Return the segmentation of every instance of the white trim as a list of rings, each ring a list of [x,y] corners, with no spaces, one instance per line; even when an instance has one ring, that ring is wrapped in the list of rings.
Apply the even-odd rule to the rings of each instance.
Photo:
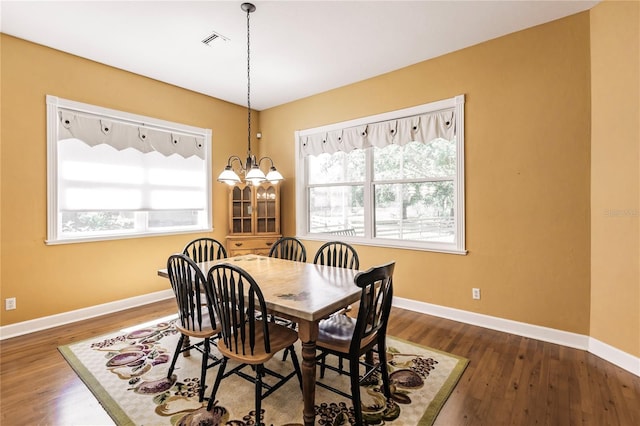
[[[403,298],[393,297],[393,306],[400,308],[464,323],[556,344],[587,351],[603,359],[640,377],[640,358],[603,343],[589,336],[520,322],[486,315]]]
[[[126,234],[114,235],[107,235],[103,237],[99,236],[95,236],[75,238],[69,238],[62,240],[45,240],[45,245],[58,245],[78,243],[93,242],[116,240],[138,238],[155,237],[162,236],[177,235],[200,234],[208,232],[213,232],[214,228],[209,227],[205,229],[183,229],[174,231],[154,232],[134,232]],[[211,197],[208,197],[210,203]]]
[[[306,157],[300,157],[300,149],[298,141],[300,140],[301,135],[300,131],[294,131],[295,165],[296,170],[295,183],[295,190],[296,208],[295,212],[296,216],[296,236],[301,236],[307,233],[308,226],[307,225],[308,220],[307,219],[308,215],[304,214],[300,214],[300,212],[305,212],[308,206],[307,193],[305,189],[305,183],[301,181],[305,175],[306,165],[303,163],[307,162]]]
[[[128,124],[132,124],[150,126],[177,134],[192,136],[211,136],[211,129],[206,129],[180,123],[117,110],[70,100],[51,95],[46,95],[46,102],[48,106],[52,106],[54,112],[61,108],[82,112],[93,115],[105,116],[113,120],[120,121]]]
[[[482,327],[558,344],[578,349],[587,350],[588,346],[588,336],[520,322],[442,306],[428,303],[394,297],[393,305],[401,308],[449,319]]]
[[[363,237],[341,235],[339,238],[341,241],[359,245],[377,247],[387,247],[399,249],[440,253],[460,255],[465,255],[469,252],[465,250],[459,250],[455,248],[450,248],[449,244],[443,243],[439,246],[440,243],[432,242],[429,247],[423,247],[409,246],[406,241],[402,240],[386,239],[381,238],[374,240]],[[297,237],[309,241],[320,241],[324,242],[337,238],[334,236],[329,236],[320,233],[312,234],[303,234],[298,229]],[[365,217],[365,223],[369,219]]]
[[[640,377],[640,358],[634,356],[614,347],[602,342],[595,338],[591,337],[589,343],[589,352],[630,372]]]
[[[455,201],[456,205],[455,209],[458,214],[456,214],[456,246],[453,252],[457,254],[466,254],[466,231],[465,218],[466,214],[465,207],[465,148],[464,119],[456,119],[456,167],[455,188],[456,186]],[[455,97],[456,117],[464,117],[464,113],[465,95],[459,95]]]
[[[58,221],[61,220],[58,213],[58,168],[57,145],[51,141],[57,141],[57,123],[54,118],[56,116],[58,108],[57,103],[57,98],[47,94],[46,99],[47,117],[46,115],[47,125],[47,219],[47,237],[44,244],[46,244],[55,237],[57,237],[57,229],[59,229]]]
[[[17,323],[0,327],[0,340],[14,337],[63,325],[104,315],[115,312],[148,304],[174,297],[173,291],[169,289],[156,292],[89,307]]]

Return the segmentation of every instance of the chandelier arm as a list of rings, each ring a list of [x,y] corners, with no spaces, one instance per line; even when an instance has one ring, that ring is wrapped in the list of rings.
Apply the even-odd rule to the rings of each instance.
[[[274,163],[272,159],[270,157],[266,156],[261,158],[257,161],[258,166],[260,166],[263,160],[269,160],[271,164],[270,168],[271,167],[274,167]]]
[[[235,155],[233,155],[229,157],[227,164],[228,167],[231,167],[234,160],[236,160],[240,163],[241,169],[244,169],[243,164],[241,158]]]

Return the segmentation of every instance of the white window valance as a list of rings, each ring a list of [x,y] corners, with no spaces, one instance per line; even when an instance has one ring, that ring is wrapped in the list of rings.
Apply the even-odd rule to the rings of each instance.
[[[130,122],[118,119],[112,119],[102,116],[95,116],[68,109],[59,108],[58,140],[76,138],[91,146],[106,144],[120,151],[128,148],[132,148],[143,153],[158,152],[166,156],[177,154],[185,158],[195,156],[205,159],[204,137],[179,133],[174,131],[169,131],[149,124]]]
[[[451,140],[455,134],[455,108],[448,109],[411,116],[350,127],[341,128],[303,135],[299,138],[301,156],[318,155],[323,153],[348,152],[358,149],[364,149],[374,146],[380,148],[393,144],[402,145],[416,141],[427,143],[435,139],[440,138]]]

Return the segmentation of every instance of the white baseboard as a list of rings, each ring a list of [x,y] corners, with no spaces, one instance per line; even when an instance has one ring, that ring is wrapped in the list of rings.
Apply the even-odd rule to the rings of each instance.
[[[588,351],[593,354],[626,370],[640,377],[640,358],[631,355],[614,347],[600,341],[594,338],[590,338],[590,342]]]
[[[39,318],[9,325],[0,327],[0,340],[18,336],[75,322],[147,304],[174,297],[173,291],[170,289],[160,291],[130,298],[76,310]]]
[[[471,312],[402,298],[394,297],[392,304],[396,307],[491,329],[583,350],[587,351],[640,377],[640,358],[636,357],[591,337],[564,331]],[[0,327],[0,340],[18,336],[75,322],[139,306],[174,297],[172,290],[161,291],[54,315]]]
[[[486,328],[565,346],[587,351],[640,377],[640,358],[631,355],[616,348],[601,342],[591,337],[579,334],[515,321],[427,303],[402,298],[394,297],[393,306],[409,310]]]

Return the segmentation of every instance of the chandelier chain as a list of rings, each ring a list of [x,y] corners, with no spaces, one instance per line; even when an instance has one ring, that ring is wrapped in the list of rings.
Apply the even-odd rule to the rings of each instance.
[[[250,90],[250,15],[251,11],[249,8],[247,11],[247,98],[248,120],[248,156],[251,156],[251,113]]]
[[[251,3],[243,3],[240,8],[247,13],[247,103],[248,153],[246,163],[243,164],[242,159],[235,155],[230,156],[224,169],[217,180],[232,186],[242,182],[237,172],[233,169],[232,165],[234,161],[238,161],[240,165],[239,173],[244,174],[247,184],[258,185],[266,180],[273,184],[283,180],[284,178],[276,169],[272,159],[266,156],[258,159],[251,153],[251,94],[250,90],[251,86],[250,75],[250,13],[254,12],[257,8]],[[260,165],[263,160],[269,160],[271,165],[267,174],[260,170]]]

